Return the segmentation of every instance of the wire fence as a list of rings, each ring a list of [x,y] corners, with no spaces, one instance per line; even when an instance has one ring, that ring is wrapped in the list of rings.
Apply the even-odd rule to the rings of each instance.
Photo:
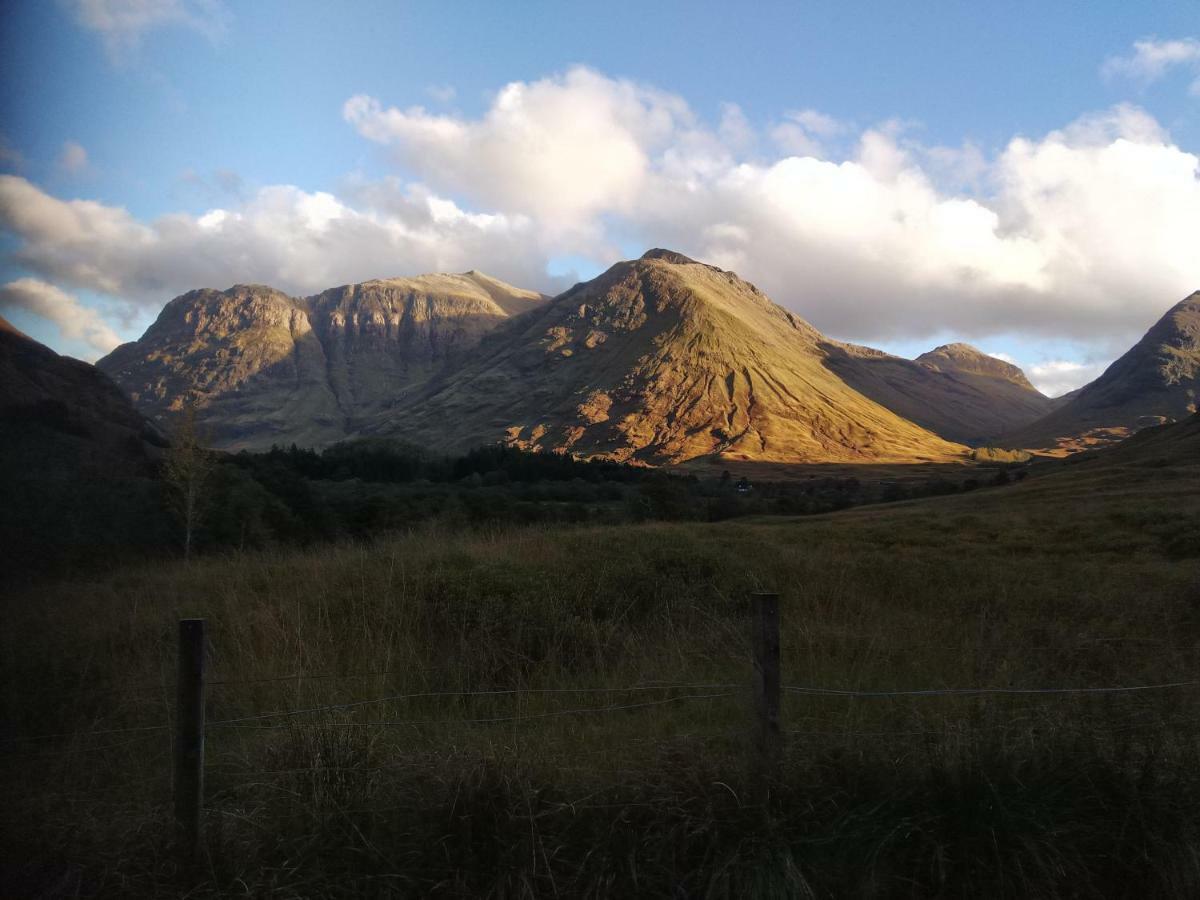
[[[412,668],[302,672],[244,678],[204,678],[205,659],[209,651],[201,620],[181,621],[177,703],[169,704],[165,682],[155,687],[162,695],[163,720],[127,726],[0,737],[0,760],[22,765],[40,759],[64,773],[73,767],[88,784],[103,767],[74,766],[75,758],[102,754],[138,754],[146,777],[143,743],[165,738],[173,745],[174,763],[148,774],[148,777],[136,778],[128,783],[163,785],[172,779],[178,821],[199,827],[205,771],[215,774],[219,790],[210,801],[254,788],[268,791],[289,790],[271,779],[319,773],[351,779],[412,765],[412,753],[380,760],[374,750],[344,766],[338,755],[312,754],[312,764],[254,768],[251,755],[231,762],[205,762],[205,735],[314,730],[350,735],[350,730],[388,730],[407,735],[401,740],[441,740],[439,729],[512,726],[516,729],[554,720],[596,718],[607,732],[612,717],[737,698],[749,699],[751,727],[725,734],[729,720],[719,711],[705,715],[714,732],[688,738],[748,743],[761,771],[778,759],[785,738],[807,747],[812,741],[953,740],[993,734],[1028,741],[1059,725],[1049,715],[1025,715],[1010,704],[993,712],[955,719],[931,707],[932,715],[907,707],[894,716],[856,715],[855,701],[1009,697],[1038,702],[1045,698],[1166,695],[1200,687],[1200,678],[1137,684],[1022,686],[914,687],[913,689],[784,684],[780,676],[778,598],[775,595],[754,595],[750,679],[640,682],[640,684],[383,691],[379,695],[206,719],[206,707],[217,707],[239,700],[229,692],[243,688],[242,704],[268,695],[254,690],[257,685],[331,683],[375,678],[418,680],[429,676]],[[1097,734],[1194,727],[1200,717],[1181,717],[1172,700],[1157,705],[1139,700],[1140,709],[1109,708],[1102,718],[1076,715],[1070,727]],[[827,715],[793,715],[783,728],[782,698],[807,702],[809,714],[826,712],[830,703],[849,702],[842,720]],[[571,751],[583,758],[612,754],[608,742]],[[79,796],[107,796],[120,791],[121,779]],[[389,742],[385,752],[396,753],[402,742]],[[428,737],[408,737],[415,730],[427,729]]]
[[[619,686],[421,691],[398,694],[206,721],[206,729],[239,728],[276,730],[297,727],[403,727],[516,723],[552,718],[645,709],[688,701],[724,698],[749,692],[745,683],[721,682],[681,682]],[[685,690],[706,692],[684,694],[635,703],[612,704],[501,716],[428,718],[387,720],[342,720],[324,719],[316,722],[278,721],[350,711],[383,704],[433,699],[509,698],[609,694],[628,694]],[[909,697],[1019,696],[1124,694],[1200,687],[1200,679],[1132,685],[1045,687],[991,687],[895,689],[855,689],[789,684],[779,686],[783,692],[796,695],[873,699]],[[119,735],[140,734],[135,740],[52,751],[57,753],[99,752],[123,747],[170,730],[171,724],[161,723],[125,727],[51,733],[0,738],[0,746],[47,741],[79,740]],[[341,675],[286,676],[289,680],[363,677],[361,672]],[[927,734],[923,732],[850,732],[866,736],[876,734]],[[0,753],[0,759],[26,755],[19,752]],[[251,679],[240,682],[224,681],[219,684],[255,683],[261,679]],[[807,733],[802,728],[787,733]]]

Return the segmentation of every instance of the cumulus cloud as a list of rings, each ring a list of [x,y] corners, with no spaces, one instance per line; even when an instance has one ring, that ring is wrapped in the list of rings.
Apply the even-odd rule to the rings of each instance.
[[[219,0],[66,0],[68,7],[79,25],[99,35],[111,60],[121,62],[139,46],[144,36],[151,31],[166,27],[184,27],[198,32],[210,39],[216,39],[224,33],[228,23],[228,12]]]
[[[624,80],[612,80],[586,68],[575,68],[563,75],[528,83],[514,82],[499,91],[486,114],[478,120],[430,113],[421,107],[385,108],[377,99],[361,94],[345,102],[344,116],[365,138],[391,147],[402,166],[437,189],[467,193],[484,207],[535,215],[546,227],[569,231],[576,229],[581,219],[609,210],[631,211],[650,169],[652,154],[678,150],[673,141],[692,125],[693,117],[686,103],[678,97]]]
[[[784,152],[790,155],[815,156],[820,157],[825,155],[828,150],[828,141],[848,131],[848,126],[834,118],[814,109],[805,109],[786,113],[782,120],[771,129],[770,134],[777,146]]]
[[[194,287],[254,279],[298,294],[370,277],[479,268],[518,284],[551,291],[544,267],[551,258],[578,257],[611,263],[628,245],[667,246],[736,271],[833,336],[863,341],[925,339],[947,332],[982,341],[1001,334],[1075,340],[1094,348],[1131,343],[1176,300],[1200,286],[1200,158],[1178,146],[1152,116],[1129,105],[1086,116],[1044,136],[1016,136],[993,155],[967,143],[958,148],[923,147],[897,122],[858,131],[810,109],[785,118],[812,139],[836,140],[843,152],[795,145],[764,157],[773,126],[760,135],[737,106],[725,105],[715,124],[706,124],[680,96],[580,67],[558,76],[503,86],[480,117],[392,108],[369,96],[352,97],[343,108],[348,123],[395,158],[402,172],[389,180],[351,182],[334,195],[275,185],[220,204],[203,216],[170,215],[146,223],[113,206],[52,197],[22,178],[0,176],[0,229],[11,237],[11,261],[49,281],[149,304]]]
[[[81,305],[77,299],[51,284],[32,278],[21,278],[0,286],[0,309],[5,311],[20,310],[36,315],[55,324],[64,339],[85,342],[94,352],[89,356],[92,360],[110,351],[120,343],[120,338],[95,309]]]
[[[1067,360],[1050,360],[1031,366],[1027,373],[1030,380],[1044,395],[1051,397],[1058,397],[1090,382],[1102,374],[1107,367],[1107,363],[1099,362],[1083,362]]]
[[[194,216],[175,214],[143,223],[121,208],[83,200],[61,201],[19,176],[0,176],[0,229],[20,241],[9,260],[51,282],[109,295],[130,303],[155,307],[194,287],[226,287],[236,282],[265,282],[295,294],[311,293],[337,284],[405,274],[479,268],[521,285],[544,282],[545,255],[529,222],[521,216],[470,214],[444,198],[391,181],[349,186],[358,206],[325,192],[306,192],[292,186],[264,187],[244,203]]]
[[[1200,260],[1191,237],[1200,232],[1198,157],[1179,148],[1151,116],[1129,105],[1086,117],[1039,138],[1017,137],[990,159],[978,147],[924,148],[904,137],[902,125],[889,123],[864,130],[843,159],[827,159],[821,140],[842,134],[847,126],[813,109],[791,113],[770,134],[785,154],[774,159],[745,158],[745,126],[705,128],[681,97],[579,67],[555,78],[506,85],[479,119],[387,108],[374,98],[358,96],[345,103],[344,115],[365,137],[388,146],[407,171],[482,207],[528,214],[543,233],[555,234],[564,253],[596,254],[596,243],[617,233],[649,245],[670,245],[736,270],[829,331],[862,339],[918,337],[948,328],[972,337],[1010,331],[1087,339],[1118,332],[1133,337],[1178,297],[1200,285]]]
[[[1200,98],[1200,40],[1189,37],[1180,39],[1166,40],[1147,39],[1136,41],[1133,46],[1133,53],[1127,56],[1110,57],[1104,64],[1101,71],[1107,78],[1122,77],[1129,78],[1140,83],[1144,86],[1162,78],[1172,69],[1181,68],[1190,70],[1197,74],[1189,87],[1189,93]]]
[[[1167,40],[1146,39],[1135,41],[1131,55],[1111,57],[1102,65],[1102,73],[1107,77],[1126,77],[1146,85],[1165,76],[1170,69],[1182,67],[1200,71],[1200,40],[1189,37],[1181,39]],[[1190,86],[1193,93],[1200,92],[1200,77]]]
[[[87,170],[89,163],[89,159],[86,149],[75,141],[69,140],[64,143],[58,161],[59,167],[68,174],[77,175]]]
[[[426,92],[435,100],[441,103],[450,103],[457,97],[457,90],[453,85],[447,84],[431,84],[426,87]]]

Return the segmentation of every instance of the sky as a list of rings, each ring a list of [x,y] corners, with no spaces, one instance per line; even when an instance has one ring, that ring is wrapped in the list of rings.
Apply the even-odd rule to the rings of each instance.
[[[267,0],[8,0],[0,27],[0,315],[60,352],[91,360],[142,333],[169,299],[192,288],[260,281],[297,295],[373,278],[473,269],[552,294],[652,247],[668,247],[740,274],[832,336],[910,356],[958,339],[1020,364],[1039,388],[1053,396],[1092,380],[1171,306],[1200,286],[1200,3],[930,2],[649,3],[283,2]]]

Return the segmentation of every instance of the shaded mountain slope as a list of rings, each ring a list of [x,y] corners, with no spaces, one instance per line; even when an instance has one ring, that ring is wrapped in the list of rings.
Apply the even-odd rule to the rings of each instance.
[[[268,447],[273,444],[325,445],[353,434],[358,420],[377,414],[444,364],[472,349],[485,333],[510,316],[543,303],[545,298],[474,272],[458,275],[429,275],[408,279],[387,279],[340,287],[300,300],[263,285],[239,285],[224,291],[196,290],[170,301],[140,340],[117,348],[97,364],[130,393],[138,407],[156,420],[166,421],[187,402],[194,402],[215,446],[231,449]]]
[[[1100,376],[1041,419],[1002,437],[1006,444],[1034,449],[1067,450],[1114,442],[1146,426],[1182,420],[1196,412],[1200,396],[1200,290],[1175,305],[1139,341]]]
[[[136,468],[165,444],[165,438],[137,411],[119,387],[100,370],[84,362],[58,354],[19,331],[0,316],[0,434],[9,452],[17,442],[25,443],[39,435],[52,434],[97,463]]]
[[[138,413],[123,392],[106,375],[87,363],[60,355],[21,333],[0,317],[0,544],[4,549],[4,564],[0,569],[0,582],[40,571],[60,571],[67,566],[98,561],[158,544],[169,527],[155,475],[156,461],[166,444],[164,436]]]
[[[1052,461],[1048,464],[1071,467],[1084,463],[1090,463],[1095,467],[1107,465],[1176,466],[1200,468],[1200,411],[1182,420],[1166,424],[1147,427],[1120,442],[1058,461]]]
[[[614,266],[594,280],[572,288],[535,313],[505,324],[486,338],[466,365],[443,373],[416,396],[368,426],[373,433],[399,435],[451,450],[499,440],[527,448],[565,450],[582,455],[660,463],[718,454],[738,459],[819,460],[943,459],[957,457],[963,449],[902,418],[849,387],[824,366],[821,334],[735,275],[661,249]]]
[[[987,355],[969,345],[960,343],[941,346],[911,361],[870,348],[828,340],[821,345],[826,354],[826,365],[851,387],[876,402],[948,440],[975,445],[986,444],[1000,434],[1026,424],[1047,413],[1054,403],[1035,389],[1018,367]]]

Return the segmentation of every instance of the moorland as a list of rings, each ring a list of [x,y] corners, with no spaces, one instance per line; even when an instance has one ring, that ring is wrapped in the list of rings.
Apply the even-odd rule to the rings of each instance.
[[[1200,633],[1200,419],[1193,417],[1109,448],[1046,464],[1018,483],[824,514],[714,522],[505,523],[464,530],[430,522],[374,537],[131,564],[17,586],[2,611],[3,748],[5,883],[45,894],[535,896],[1188,896],[1199,879],[1197,660]],[[197,869],[180,868],[171,845],[170,784],[176,621],[194,615],[208,619],[211,647],[204,853]],[[788,687],[874,692],[869,696],[784,691],[785,756],[765,791],[748,764],[751,728],[746,595],[758,589],[781,594],[783,682]],[[1098,687],[1140,690],[1040,694],[1040,690]]]

